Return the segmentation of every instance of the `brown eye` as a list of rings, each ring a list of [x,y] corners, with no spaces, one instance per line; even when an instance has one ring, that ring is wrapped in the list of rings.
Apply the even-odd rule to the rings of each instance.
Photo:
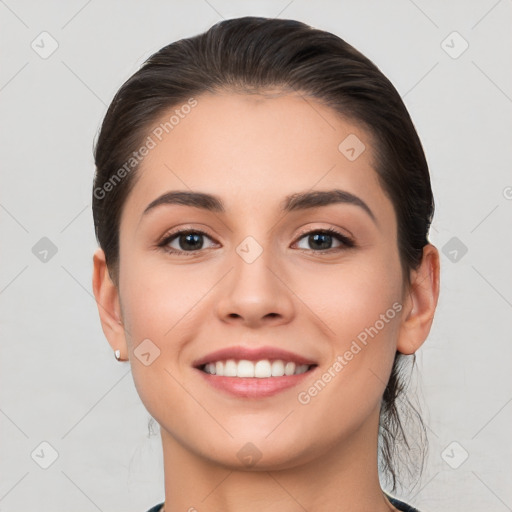
[[[159,246],[164,248],[168,253],[192,253],[204,249],[204,238],[211,239],[207,234],[201,231],[193,230],[182,230],[174,233],[166,237],[159,245]]]
[[[317,230],[311,231],[302,235],[299,240],[306,239],[306,244],[310,247],[299,247],[300,249],[307,250],[311,250],[315,252],[328,251],[335,249],[341,249],[351,247],[355,245],[351,239],[333,229],[328,229],[324,230]],[[332,247],[334,241],[338,241],[338,246]]]

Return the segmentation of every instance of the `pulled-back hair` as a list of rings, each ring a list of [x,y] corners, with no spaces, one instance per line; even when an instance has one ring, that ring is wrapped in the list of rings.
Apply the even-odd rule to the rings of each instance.
[[[187,104],[190,99],[206,92],[230,91],[244,93],[262,93],[272,89],[298,93],[328,106],[345,119],[354,122],[366,130],[372,140],[371,146],[374,166],[383,190],[392,202],[397,219],[397,234],[404,289],[410,284],[410,272],[420,265],[434,210],[434,203],[427,164],[419,138],[402,99],[392,84],[371,61],[338,36],[293,20],[245,17],[221,21],[204,33],[169,44],[151,56],[122,86],[113,99],[104,118],[95,148],[96,173],[93,190],[93,212],[96,236],[104,252],[111,277],[118,285],[119,253],[119,227],[123,205],[137,178],[138,163],[132,158],[161,116],[174,107]],[[401,461],[410,475],[416,466],[421,474],[427,448],[425,427],[419,415],[406,396],[407,381],[404,375],[415,364],[415,355],[405,356],[397,351],[390,376],[382,399],[379,430],[379,468],[390,481],[392,490],[396,489],[398,471],[396,464]],[[420,451],[411,448],[402,422],[404,410],[408,418],[416,419],[421,439],[415,441]]]

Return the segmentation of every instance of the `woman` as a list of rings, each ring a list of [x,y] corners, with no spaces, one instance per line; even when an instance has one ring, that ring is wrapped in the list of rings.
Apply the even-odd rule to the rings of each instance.
[[[397,91],[373,64],[339,37],[292,20],[248,17],[223,21],[201,35],[170,44],[155,54],[119,89],[105,116],[95,149],[96,173],[93,192],[93,212],[99,248],[94,255],[93,287],[104,332],[119,361],[130,361],[136,389],[149,413],[160,425],[164,458],[165,500],[150,511],[362,511],[416,510],[380,489],[378,451],[395,490],[397,477],[391,456],[401,448],[398,401],[405,386],[400,374],[405,361],[419,349],[429,334],[439,294],[439,254],[427,238],[434,206],[427,164],[415,129]]]

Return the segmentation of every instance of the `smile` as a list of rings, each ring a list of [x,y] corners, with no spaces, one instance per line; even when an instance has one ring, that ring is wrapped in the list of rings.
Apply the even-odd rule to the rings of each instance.
[[[262,378],[279,377],[303,374],[309,370],[313,365],[303,364],[298,365],[294,362],[289,361],[262,359],[257,361],[228,359],[223,361],[210,362],[201,367],[202,371],[211,375],[216,375],[222,377],[255,378]]]
[[[256,347],[238,346],[231,346],[208,354],[194,361],[193,366],[208,386],[230,396],[245,398],[260,399],[273,396],[288,389],[293,388],[314,372],[318,365],[316,361],[305,356],[271,346]]]

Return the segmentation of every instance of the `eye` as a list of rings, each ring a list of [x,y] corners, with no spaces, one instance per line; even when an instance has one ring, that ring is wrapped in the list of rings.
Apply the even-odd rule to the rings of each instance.
[[[203,245],[205,237],[212,240],[205,232],[198,230],[181,230],[168,235],[157,245],[162,248],[167,252],[174,254],[180,254],[193,253],[204,248]]]
[[[342,250],[348,248],[354,247],[355,243],[352,239],[333,229],[329,228],[330,229],[315,230],[302,234],[299,241],[305,239],[306,244],[310,244],[314,249],[303,248],[305,247],[299,247],[299,249],[316,252],[322,254],[326,252],[331,252],[334,250]],[[339,247],[331,247],[333,239],[339,242]]]
[[[305,248],[299,246],[300,250],[322,254],[353,247],[356,245],[352,239],[329,227],[329,229],[313,230],[302,234],[298,241],[305,239],[306,244],[311,244],[312,249]],[[187,255],[192,256],[206,247],[203,247],[205,238],[211,240],[213,239],[201,230],[192,230],[188,229],[174,232],[165,236],[158,246],[168,253],[173,254]],[[332,247],[333,241],[338,241],[338,247]],[[214,242],[209,248],[216,246]]]

